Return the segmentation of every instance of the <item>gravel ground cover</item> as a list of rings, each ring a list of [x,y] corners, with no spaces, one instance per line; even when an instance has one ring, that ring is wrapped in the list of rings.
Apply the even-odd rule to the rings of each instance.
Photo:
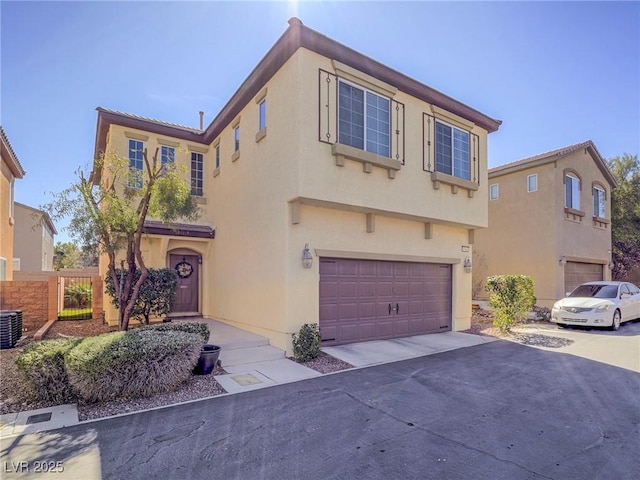
[[[144,398],[123,398],[109,402],[89,404],[81,400],[77,402],[79,420],[87,420],[158,407],[220,395],[226,392],[215,379],[214,375],[223,375],[227,373],[222,366],[217,366],[211,375],[194,375],[185,383],[175,391]],[[34,339],[30,336],[22,338],[15,348],[0,350],[0,414],[45,408],[56,404],[35,399],[26,387],[15,364],[15,359],[25,346]],[[79,321],[57,321],[46,335],[46,339],[70,337],[84,337],[97,335],[115,330],[115,328],[103,324],[101,320],[83,320]],[[302,365],[324,374],[347,369],[353,366],[322,352],[319,357]]]

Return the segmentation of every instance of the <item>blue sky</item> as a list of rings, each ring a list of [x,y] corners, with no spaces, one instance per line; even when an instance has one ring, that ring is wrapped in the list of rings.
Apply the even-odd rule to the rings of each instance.
[[[16,186],[16,201],[37,207],[52,199],[49,193],[69,187],[78,167],[90,165],[93,154],[98,106],[197,127],[199,110],[205,111],[205,124],[209,123],[282,33],[290,17],[298,16],[306,25],[504,123],[499,130],[489,136],[489,167],[591,139],[605,158],[640,151],[640,2],[94,2],[20,2],[0,1],[1,28],[0,120],[27,174]],[[57,241],[67,241],[63,223],[59,223]]]

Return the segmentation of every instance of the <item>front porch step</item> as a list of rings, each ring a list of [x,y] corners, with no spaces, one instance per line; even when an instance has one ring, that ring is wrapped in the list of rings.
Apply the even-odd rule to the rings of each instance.
[[[285,359],[285,352],[275,347],[268,345],[244,348],[222,348],[220,354],[219,360],[223,368],[230,366],[242,365],[280,359]]]

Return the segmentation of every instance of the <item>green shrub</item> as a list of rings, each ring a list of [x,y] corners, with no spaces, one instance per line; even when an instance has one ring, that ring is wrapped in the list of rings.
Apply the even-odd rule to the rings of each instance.
[[[161,317],[170,312],[174,302],[177,288],[177,274],[175,270],[167,268],[163,268],[159,269],[149,268],[147,277],[140,288],[138,297],[131,313],[131,317],[149,326],[150,315]],[[111,297],[112,303],[116,308],[119,308],[119,300],[116,296],[112,278],[108,272],[105,277],[105,292]],[[139,279],[141,274],[140,270],[135,270],[134,283]],[[116,269],[117,276],[120,278],[123,274],[123,270]],[[127,275],[127,270],[124,270],[124,274]]]
[[[203,343],[208,342],[210,334],[209,326],[205,323],[183,322],[170,322],[168,323],[164,323],[140,327],[138,330],[152,330],[164,332],[171,331],[177,331],[201,335]]]
[[[321,338],[319,330],[318,324],[304,324],[299,331],[299,335],[293,334],[292,335],[293,350],[294,356],[298,361],[305,362],[317,358],[320,353]]]
[[[190,378],[192,371],[198,360],[202,344],[202,335],[180,331],[162,331],[141,328],[123,332],[115,332],[87,338],[67,354],[65,363],[70,383],[78,394],[87,401],[92,402],[107,400],[123,397],[144,397],[173,390]]]
[[[494,309],[494,326],[498,327],[503,333],[508,333],[515,324],[524,320],[535,303],[534,286],[534,282],[531,277],[523,275],[498,275],[487,278],[486,290],[490,293],[489,303]]]
[[[75,395],[69,381],[64,363],[66,354],[81,342],[81,338],[46,340],[29,344],[16,358],[16,364],[18,368],[30,389],[40,400],[64,403],[75,399]]]

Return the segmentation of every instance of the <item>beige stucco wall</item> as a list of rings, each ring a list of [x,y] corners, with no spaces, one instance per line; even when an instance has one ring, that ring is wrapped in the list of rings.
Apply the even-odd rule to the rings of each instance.
[[[15,241],[14,248],[14,257],[20,259],[20,270],[27,271],[53,271],[53,263],[54,247],[53,236],[50,230],[41,223],[42,212],[15,202],[14,206],[15,218],[14,237]]]
[[[385,170],[377,167],[365,174],[362,164],[348,160],[340,168],[331,152],[331,146],[318,141],[318,68],[332,69],[330,60],[302,49],[293,55],[258,94],[208,147],[205,157],[204,181],[205,197],[200,222],[216,228],[215,240],[151,236],[145,242],[143,255],[150,266],[166,266],[168,251],[175,248],[188,248],[202,254],[200,306],[202,314],[269,337],[272,345],[290,350],[291,335],[305,323],[318,322],[319,302],[318,256],[314,253],[313,269],[303,270],[300,257],[306,242],[313,251],[332,250],[377,256],[399,255],[421,261],[427,258],[437,262],[453,264],[453,329],[468,329],[471,310],[471,277],[462,267],[463,259],[470,254],[469,230],[487,225],[486,132],[475,126],[473,130],[480,138],[481,163],[479,188],[471,198],[463,188],[454,193],[446,184],[436,191],[430,176],[422,167],[422,112],[430,112],[430,106],[399,92],[395,98],[405,104],[406,145],[405,164],[392,180]],[[127,154],[126,128],[111,126],[109,148]],[[258,98],[266,98],[268,128],[258,136]],[[362,208],[384,212],[375,216],[375,230],[366,232],[366,215],[352,210]],[[240,155],[233,157],[233,127],[240,124]],[[139,131],[138,135],[148,135],[145,145],[152,151],[157,143],[156,136]],[[214,172],[215,146],[219,142],[221,167]],[[431,238],[425,239],[425,223],[430,224]],[[176,161],[187,162],[188,156],[176,153]],[[101,259],[101,272],[105,271],[105,261]]]
[[[611,245],[610,224],[605,228],[594,226],[593,209],[592,182],[596,181],[605,186],[607,200],[606,205],[606,218],[610,220],[610,187],[589,153],[582,150],[551,162],[489,178],[488,185],[499,184],[499,199],[489,201],[489,228],[475,231],[474,287],[490,275],[507,274],[522,274],[532,276],[536,284],[535,291],[538,305],[550,307],[557,299],[564,297],[564,267],[558,262],[562,255],[568,260],[605,264],[609,262]],[[581,222],[574,221],[573,216],[565,214],[564,172],[565,168],[572,168],[582,176],[581,209],[585,214]],[[538,174],[538,191],[527,192],[527,176]],[[486,298],[486,293],[482,287],[477,298]],[[605,268],[606,279],[610,279],[610,270]]]
[[[10,187],[11,181],[13,177],[8,166],[4,160],[0,164],[0,258],[6,259],[6,276],[5,280],[11,280],[13,271],[12,262],[13,257],[14,219],[9,217]]]

